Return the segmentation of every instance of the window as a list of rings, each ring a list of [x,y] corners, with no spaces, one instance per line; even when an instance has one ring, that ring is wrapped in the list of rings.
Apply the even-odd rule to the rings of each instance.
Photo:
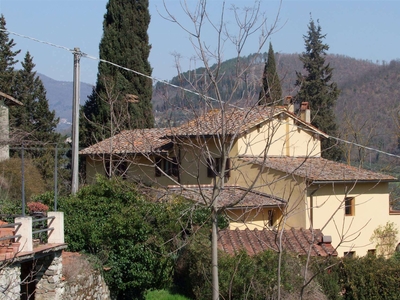
[[[110,178],[113,176],[118,176],[122,178],[124,180],[128,179],[127,178],[128,162],[124,161],[114,161],[112,162],[111,175],[110,172],[110,161],[107,161],[105,165],[106,176],[109,178]]]
[[[268,210],[268,226],[271,227],[274,225],[274,214],[273,210]]]
[[[345,207],[345,215],[348,216],[354,216],[355,214],[355,198],[353,197],[346,197],[344,201]]]
[[[157,158],[156,163],[155,172],[155,176],[160,178],[162,174],[163,176],[163,172],[167,175],[171,175],[177,177],[178,177],[179,173],[179,165],[176,157],[171,157],[173,158]]]
[[[367,255],[370,256],[376,256],[376,249],[370,249],[367,251]]]
[[[344,257],[353,258],[355,257],[355,251],[347,251],[349,252],[344,252]]]
[[[214,177],[219,174],[222,168],[222,159],[220,158],[213,158],[211,159],[207,159],[207,176],[210,177]],[[225,177],[228,178],[230,177],[230,167],[231,169],[230,163],[230,159],[228,158],[226,159],[225,168]]]

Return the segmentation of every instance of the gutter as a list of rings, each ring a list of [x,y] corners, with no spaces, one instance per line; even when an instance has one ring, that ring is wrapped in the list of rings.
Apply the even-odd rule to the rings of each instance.
[[[399,182],[400,180],[398,179],[388,179],[376,180],[378,179],[370,180],[359,180],[355,179],[353,180],[336,180],[318,181],[311,181],[313,180],[308,181],[309,184],[314,185],[319,184],[317,185],[325,184],[329,184],[348,183],[378,183],[385,182],[383,183],[390,182]]]

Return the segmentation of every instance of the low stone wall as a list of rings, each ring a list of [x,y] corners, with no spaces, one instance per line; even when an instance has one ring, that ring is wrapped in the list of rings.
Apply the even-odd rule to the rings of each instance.
[[[62,299],[62,295],[64,294],[64,282],[60,279],[62,279],[62,258],[61,251],[57,251],[41,258],[36,261],[35,268],[35,279],[37,280],[36,287],[35,296],[35,300],[57,300]]]
[[[63,300],[82,300],[86,299],[103,300],[110,300],[110,291],[103,278],[100,271],[93,268],[92,264],[83,256],[82,256],[77,253],[69,253],[67,252],[63,254],[63,277],[65,280],[65,284]]]
[[[92,264],[83,256],[75,253],[65,255],[61,250],[57,250],[49,253],[43,253],[39,256],[26,257],[19,261],[17,256],[13,259],[0,261],[0,300],[16,300],[21,298],[21,289],[25,297],[28,295],[34,295],[34,299],[39,300],[84,300],[88,299],[99,300],[111,300],[110,292],[100,271],[93,268]]]
[[[21,267],[19,263],[9,264],[6,262],[2,262],[2,264],[0,267],[0,299],[15,300],[20,299],[20,279]]]

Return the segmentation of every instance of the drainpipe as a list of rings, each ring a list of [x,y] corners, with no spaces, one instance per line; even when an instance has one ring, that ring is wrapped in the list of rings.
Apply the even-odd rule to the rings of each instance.
[[[314,205],[313,196],[320,188],[320,186],[317,187],[319,188],[317,188],[310,193],[310,227],[313,228],[313,207]]]

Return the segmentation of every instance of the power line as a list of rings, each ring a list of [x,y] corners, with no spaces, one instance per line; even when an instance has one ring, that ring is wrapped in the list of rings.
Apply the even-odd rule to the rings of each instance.
[[[127,71],[132,72],[140,76],[143,76],[155,82],[160,82],[164,84],[184,91],[198,96],[202,98],[207,99],[213,101],[225,103],[225,102],[216,99],[208,96],[202,95],[199,93],[180,86],[176,85],[164,80],[144,74],[135,70],[119,65],[115,63],[81,52],[79,53],[82,57],[86,58],[99,61],[104,63],[109,64]],[[39,39],[24,35],[7,30],[1,28],[0,31],[15,35],[24,38],[40,43],[61,49],[73,53],[77,50],[49,42],[40,40]],[[400,155],[397,155],[374,148],[366,146],[353,142],[341,139],[337,137],[331,136],[327,137],[338,141],[344,143],[356,146],[361,148],[379,153],[396,158],[400,158]],[[239,109],[243,109],[243,108],[230,104],[228,105]]]
[[[37,42],[41,43],[54,47],[69,51],[70,52],[74,52],[74,50],[69,48],[52,43],[45,41],[40,40],[32,37],[16,33],[8,30],[2,29],[0,29],[0,31],[14,35],[31,40]]]

